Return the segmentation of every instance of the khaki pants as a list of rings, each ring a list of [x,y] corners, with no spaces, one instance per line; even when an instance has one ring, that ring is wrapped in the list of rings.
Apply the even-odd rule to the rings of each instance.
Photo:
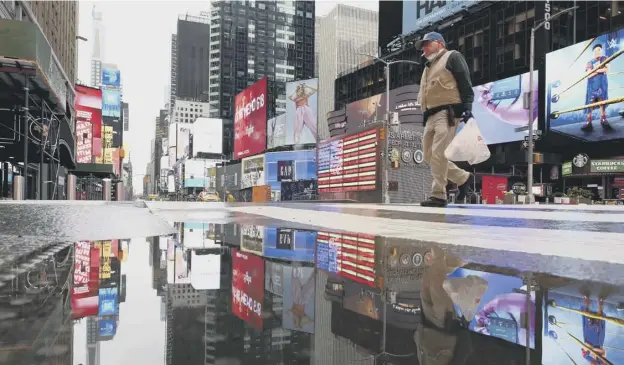
[[[463,185],[469,177],[469,173],[457,167],[454,163],[447,160],[444,154],[445,150],[455,136],[456,130],[460,120],[456,120],[455,126],[451,127],[448,124],[447,115],[448,111],[441,111],[428,118],[424,133],[423,141],[424,155],[424,162],[430,165],[433,181],[431,195],[433,197],[446,200],[447,196],[446,188],[447,180],[459,185]]]

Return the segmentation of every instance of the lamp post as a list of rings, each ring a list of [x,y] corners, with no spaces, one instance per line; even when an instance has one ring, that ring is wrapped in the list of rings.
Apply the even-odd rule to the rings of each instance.
[[[383,128],[385,131],[386,140],[385,145],[385,150],[382,156],[381,168],[384,174],[382,185],[382,191],[383,201],[385,204],[389,204],[390,200],[388,192],[388,171],[387,167],[388,153],[388,146],[387,142],[388,138],[387,128],[390,123],[390,66],[397,63],[409,63],[419,65],[419,63],[411,60],[403,60],[387,61],[375,56],[363,53],[357,53],[355,54],[369,57],[381,62],[385,65],[386,90],[385,94],[386,100],[386,115],[383,121]]]
[[[574,6],[558,12],[539,23],[531,29],[530,44],[530,55],[529,86],[529,111],[527,151],[528,158],[527,179],[527,195],[531,204],[534,200],[534,196],[532,191],[533,185],[533,181],[534,143],[533,139],[534,135],[533,126],[534,121],[533,86],[534,61],[535,55],[535,33],[543,26],[563,14],[578,8],[578,6]]]

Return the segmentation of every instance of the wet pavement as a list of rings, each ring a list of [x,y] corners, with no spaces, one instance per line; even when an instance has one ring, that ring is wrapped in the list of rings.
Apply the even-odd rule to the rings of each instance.
[[[395,364],[477,364],[624,364],[624,264],[620,247],[624,242],[622,210],[528,207],[509,209],[458,206],[439,211],[410,206],[386,206],[329,204],[239,205],[185,204],[149,204],[149,210],[134,204],[67,205],[53,207],[55,213],[80,214],[77,218],[51,218],[30,234],[14,227],[0,233],[6,235],[0,255],[0,364],[164,364],[168,365],[205,364]],[[25,220],[50,214],[41,204],[24,204],[10,208],[32,213],[19,215]],[[121,225],[102,231],[100,223]],[[11,219],[0,210],[0,220]],[[81,227],[62,226],[81,222]],[[55,228],[46,236],[49,223]]]

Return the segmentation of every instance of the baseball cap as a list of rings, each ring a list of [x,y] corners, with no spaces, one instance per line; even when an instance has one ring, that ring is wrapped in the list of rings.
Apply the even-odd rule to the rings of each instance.
[[[431,32],[426,34],[425,34],[423,38],[419,40],[414,43],[415,48],[419,50],[421,49],[425,42],[432,41],[440,41],[446,43],[443,37],[440,33],[435,32]]]

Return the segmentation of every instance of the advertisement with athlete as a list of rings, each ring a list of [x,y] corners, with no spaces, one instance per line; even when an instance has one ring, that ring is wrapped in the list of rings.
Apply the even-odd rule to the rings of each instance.
[[[232,313],[254,328],[262,330],[263,324],[262,311],[264,296],[264,262],[262,258],[249,253],[242,252],[232,248],[232,259],[233,263],[232,280]]]
[[[235,96],[235,116],[234,127],[235,131],[234,146],[234,158],[238,159],[257,154],[265,151],[266,147],[267,117],[266,101],[267,85],[267,77],[261,79],[240,93]]]
[[[597,141],[624,138],[624,63],[622,38],[624,34],[624,29],[616,32],[601,35],[597,37],[550,53],[546,55],[546,77],[547,85],[546,116],[550,130],[588,141]]]

